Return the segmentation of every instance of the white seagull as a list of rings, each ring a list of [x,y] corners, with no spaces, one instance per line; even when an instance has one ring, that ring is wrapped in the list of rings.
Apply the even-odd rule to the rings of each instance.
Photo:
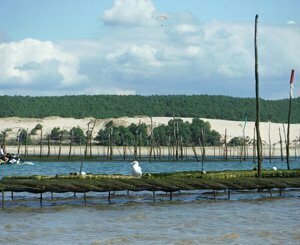
[[[142,175],[142,170],[140,166],[139,165],[138,161],[133,161],[132,163],[131,161],[132,169],[132,175],[135,177],[141,177]]]

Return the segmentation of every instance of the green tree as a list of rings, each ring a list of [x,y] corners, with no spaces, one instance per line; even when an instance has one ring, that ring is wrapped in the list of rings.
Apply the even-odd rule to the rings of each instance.
[[[70,130],[70,134],[69,132],[71,139],[72,143],[76,143],[77,144],[82,143],[86,143],[86,137],[83,131],[80,127],[74,127]]]

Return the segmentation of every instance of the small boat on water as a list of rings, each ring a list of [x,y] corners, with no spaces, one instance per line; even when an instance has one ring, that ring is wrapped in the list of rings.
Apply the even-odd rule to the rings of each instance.
[[[0,159],[0,165],[11,164],[19,164],[23,162],[23,161],[18,154],[10,155],[12,154],[7,154],[6,156],[7,160]]]

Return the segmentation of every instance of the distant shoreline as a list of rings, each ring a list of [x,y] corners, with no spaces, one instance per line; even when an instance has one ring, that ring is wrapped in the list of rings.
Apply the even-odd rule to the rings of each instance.
[[[88,129],[88,125],[90,122],[95,120],[95,118],[85,118],[81,119],[57,117],[35,118],[28,118],[11,117],[7,118],[0,118],[0,131],[3,131],[7,129],[12,129],[8,134],[8,139],[17,139],[20,130],[24,129],[30,132],[37,124],[41,124],[43,127],[43,137],[46,137],[54,127],[58,127],[63,130],[69,130],[74,127],[79,127],[85,131]],[[228,142],[232,138],[237,137],[241,137],[243,133],[244,121],[234,121],[214,119],[200,118],[204,121],[209,122],[212,130],[218,131],[223,138],[225,134],[225,129],[227,132],[227,138]],[[129,118],[128,117],[101,119],[97,119],[93,133],[93,137],[95,137],[100,129],[103,129],[108,122],[113,121],[116,126],[128,126],[132,123],[137,125],[140,123],[144,123],[150,127],[151,121],[151,117],[142,116]],[[261,137],[263,142],[269,142],[269,126],[271,131],[270,138],[272,144],[278,144],[280,139],[279,134],[279,128],[281,131],[282,137],[284,141],[284,131],[287,127],[287,124],[277,123],[260,122]],[[290,141],[293,141],[300,137],[300,124],[291,124],[290,135]],[[160,125],[165,125],[174,117],[152,117],[153,127],[156,127]],[[246,125],[245,130],[245,137],[253,138],[255,122],[248,121]],[[181,117],[182,121],[192,122],[193,117]],[[40,136],[32,136],[37,138]],[[285,129],[282,128],[284,124]]]
[[[48,146],[43,144],[42,148],[41,157],[40,156],[40,145],[28,145],[26,154],[24,145],[20,149],[21,158],[29,161],[34,159],[36,161],[56,161],[60,160],[71,161],[120,161],[129,161],[134,160],[134,146],[126,146],[125,148],[121,146],[113,146],[113,151],[110,158],[110,152],[107,146],[99,146],[93,145],[91,150],[88,146],[86,158],[84,156],[85,146],[72,146],[70,156],[70,147],[66,145],[61,146],[61,153],[59,158],[59,145],[50,146],[50,153],[48,157]],[[178,149],[178,160],[176,157],[175,148],[165,146],[161,147],[156,147],[152,149],[151,161],[197,161],[202,162],[202,148],[199,146],[193,147],[183,147],[181,153],[181,149]],[[241,157],[241,146],[236,146],[234,147],[227,147],[227,160],[234,161],[242,161],[246,160],[249,161],[253,160],[253,146],[247,146]],[[224,146],[218,146],[214,147],[205,147],[205,154],[204,161],[209,161],[226,160],[226,152]],[[142,147],[137,149],[137,154],[136,156],[137,160],[150,161],[150,147]],[[290,159],[300,158],[300,146],[296,147],[291,147],[290,152]],[[271,148],[271,159],[281,159],[281,151],[279,147]],[[264,159],[269,159],[270,155],[268,146],[263,147],[263,155]],[[17,146],[7,146],[7,152],[14,153],[18,151]],[[285,161],[286,152],[284,147],[283,150],[283,158]]]

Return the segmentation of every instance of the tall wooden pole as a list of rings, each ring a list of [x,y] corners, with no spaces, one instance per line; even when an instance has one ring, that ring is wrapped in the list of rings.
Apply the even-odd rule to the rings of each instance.
[[[281,160],[282,161],[284,161],[283,154],[282,139],[280,128],[279,126],[279,132],[280,142],[279,140],[280,146]]]
[[[287,165],[287,169],[290,169],[289,154],[289,150],[290,134],[290,121],[292,105],[292,90],[290,93],[289,105],[288,120],[287,136],[286,153],[287,157],[286,159]],[[291,87],[294,79],[294,70],[292,70],[291,73],[290,81]]]
[[[43,132],[41,127],[40,132],[40,159],[42,156],[42,138]]]
[[[258,15],[256,15],[255,18],[255,36],[254,40],[255,50],[255,75],[256,87],[255,85],[256,93],[256,119],[255,126],[256,124],[257,145],[257,153],[258,165],[257,174],[260,179],[262,176],[261,171],[262,163],[261,144],[261,140],[259,124],[260,120],[260,114],[259,95],[259,84],[258,65],[258,59],[257,40],[257,29]]]
[[[228,154],[227,139],[227,129],[225,129],[225,137],[224,141],[225,147],[225,159],[227,162],[228,158]]]
[[[61,154],[62,142],[63,134],[63,130],[61,130],[60,135],[59,148],[58,159],[60,159]]]
[[[271,123],[269,120],[269,129],[268,133],[269,139],[269,161],[271,164],[272,160],[272,150],[271,146],[272,148],[271,139]]]

